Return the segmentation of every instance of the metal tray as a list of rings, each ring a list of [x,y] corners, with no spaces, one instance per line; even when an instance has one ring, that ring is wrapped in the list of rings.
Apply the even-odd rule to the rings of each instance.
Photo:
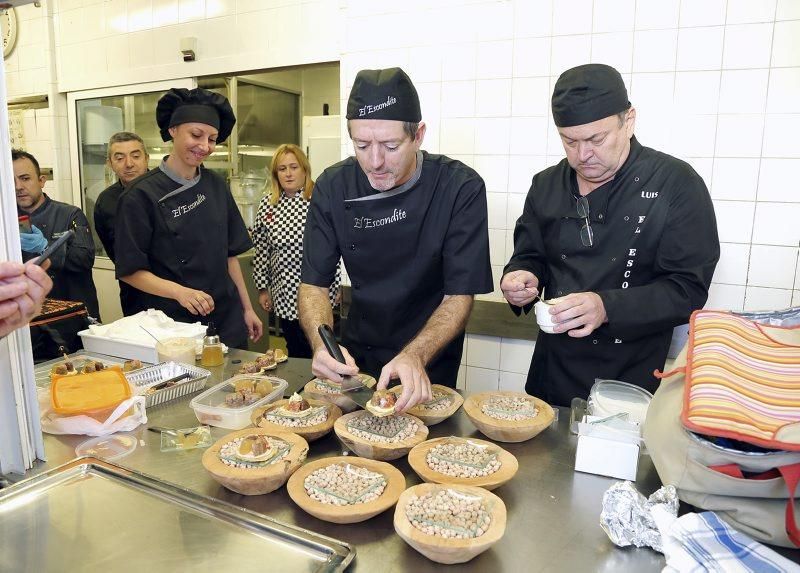
[[[162,389],[146,395],[146,407],[154,406],[197,391],[203,388],[211,372],[199,367],[176,362],[164,362],[125,374],[133,389],[135,394],[142,395],[150,387],[174,377],[188,372],[192,377],[187,381],[182,381],[174,386]]]
[[[96,360],[101,361],[105,364],[111,366],[116,365],[122,367],[125,361],[125,358],[114,357],[90,351],[82,350],[68,355],[68,358],[75,363],[76,367],[80,367],[86,362],[90,360]],[[34,369],[36,386],[40,388],[49,388],[51,383],[50,374],[50,370],[52,366],[63,361],[63,357],[44,362],[36,365]]]
[[[0,491],[0,571],[75,572],[209,571],[246,571],[265,570],[306,573],[343,571],[355,556],[355,549],[348,544],[279,522],[271,518],[178,487],[91,457],[83,457]]]

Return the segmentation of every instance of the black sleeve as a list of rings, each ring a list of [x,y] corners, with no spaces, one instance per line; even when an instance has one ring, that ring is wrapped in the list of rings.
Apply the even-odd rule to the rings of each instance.
[[[547,266],[547,259],[542,230],[537,217],[536,200],[536,178],[534,178],[523,207],[523,212],[517,220],[514,231],[514,251],[503,271],[503,275],[516,270],[524,270],[533,273],[538,279],[540,285],[546,284],[548,279]]]
[[[114,249],[117,256],[115,263],[115,274],[117,279],[130,275],[139,270],[151,270],[149,256],[153,234],[155,213],[144,191],[136,187],[132,187],[119,199],[115,230],[115,240]]]
[[[689,175],[681,180],[671,199],[665,225],[654,261],[656,278],[647,285],[598,292],[603,301],[608,318],[608,329],[611,334],[620,338],[634,338],[664,330],[687,322],[692,311],[703,307],[707,299],[708,291],[720,253],[720,249],[713,204],[703,180],[690,169]]]
[[[484,182],[477,174],[472,178],[468,179],[459,190],[443,245],[443,261],[444,293],[450,295],[475,294],[493,292],[493,281],[489,253],[488,221],[486,191]]]
[[[103,246],[106,253],[113,262],[115,260],[114,251],[114,234],[113,217],[109,212],[106,206],[106,199],[103,191],[99,196],[95,206],[93,217],[95,230]]]
[[[303,261],[300,282],[321,287],[328,288],[334,281],[341,255],[334,227],[331,205],[332,190],[328,185],[328,179],[324,173],[316,183],[308,211],[303,243]]]
[[[80,209],[74,208],[70,216],[68,226],[64,231],[71,229],[76,233],[67,243],[64,248],[60,249],[50,257],[52,271],[91,272],[95,258],[95,248],[88,220]]]
[[[231,192],[227,185],[223,185],[226,199],[227,209],[228,245],[228,257],[234,257],[251,249],[253,245],[240,211],[236,204]]]

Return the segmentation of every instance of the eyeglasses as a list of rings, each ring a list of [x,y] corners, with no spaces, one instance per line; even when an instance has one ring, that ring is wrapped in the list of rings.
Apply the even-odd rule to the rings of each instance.
[[[578,216],[584,219],[584,223],[580,230],[580,236],[582,244],[586,247],[593,247],[593,232],[589,218],[589,205],[587,197],[583,196],[576,197],[577,203],[577,210]]]

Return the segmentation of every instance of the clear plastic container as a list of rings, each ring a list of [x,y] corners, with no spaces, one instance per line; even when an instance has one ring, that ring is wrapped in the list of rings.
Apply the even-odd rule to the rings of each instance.
[[[197,418],[200,423],[228,429],[241,429],[251,424],[251,414],[255,409],[282,398],[288,384],[285,380],[271,376],[237,375],[209,389],[192,399],[190,404],[194,411]],[[227,396],[236,392],[236,385],[249,379],[256,381],[269,381],[272,385],[272,391],[266,395],[248,404],[240,406],[229,406],[226,402]]]
[[[167,362],[171,361],[194,365],[196,356],[195,348],[196,344],[194,338],[178,337],[176,338],[171,338],[159,341],[156,345],[156,350],[159,362]]]
[[[91,456],[109,461],[114,461],[122,458],[133,452],[137,447],[138,441],[135,436],[123,434],[116,434],[108,436],[102,436],[91,438],[83,442],[76,447],[75,452],[77,456]]]
[[[648,408],[653,396],[647,390],[629,383],[613,380],[605,380],[597,379],[590,392],[587,411],[593,416],[606,417],[623,413],[627,414],[627,420],[640,425],[644,422]]]

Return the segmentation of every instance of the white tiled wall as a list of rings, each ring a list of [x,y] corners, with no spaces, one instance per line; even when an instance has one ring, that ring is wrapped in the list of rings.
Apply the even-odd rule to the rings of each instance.
[[[565,68],[587,62],[608,62],[621,70],[638,113],[636,133],[642,143],[687,160],[707,182],[715,202],[723,255],[710,292],[709,306],[730,309],[774,308],[800,303],[800,269],[797,262],[800,237],[800,195],[796,178],[800,162],[800,7],[798,0],[456,0],[391,2],[380,0],[50,0],[57,58],[49,76],[40,80],[41,60],[17,50],[7,64],[11,93],[63,92],[136,82],[340,60],[342,108],[357,70],[367,67],[403,66],[417,84],[428,129],[425,148],[459,158],[479,170],[487,181],[492,265],[496,279],[513,249],[512,232],[533,174],[564,156],[549,113],[549,99],[555,79]],[[468,335],[458,384],[472,390],[522,386],[533,343]],[[188,64],[179,59],[178,38],[198,37],[198,61]],[[53,112],[56,156],[64,155],[59,128],[63,104]],[[41,42],[34,36],[20,35],[27,44]],[[33,6],[17,10],[31,19]],[[40,29],[47,30],[47,18],[41,16]],[[498,299],[498,290],[484,298]],[[346,141],[341,152],[351,153]]]

